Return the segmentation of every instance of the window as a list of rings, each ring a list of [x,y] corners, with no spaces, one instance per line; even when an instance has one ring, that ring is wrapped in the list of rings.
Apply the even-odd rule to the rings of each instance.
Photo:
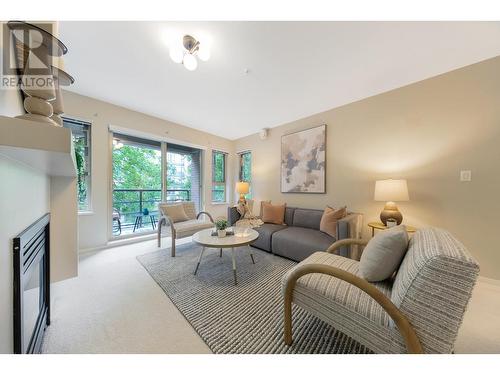
[[[75,158],[77,166],[77,184],[78,206],[79,211],[88,211],[92,208],[90,203],[91,173],[91,124],[88,122],[63,117],[63,126],[70,129],[72,133],[73,142],[75,153]]]
[[[112,235],[116,237],[124,235],[132,236],[152,232],[156,227],[155,221],[158,217],[158,204],[162,199],[162,157],[161,142],[113,132],[112,169],[112,215],[110,219],[112,224]]]
[[[252,174],[251,176],[252,164],[252,156],[250,151],[246,151],[246,152],[239,153],[240,168],[239,173],[239,181],[241,181],[248,182],[250,185],[250,189],[249,193],[245,195],[246,200],[247,199],[251,199],[252,195],[251,186],[251,180]]]
[[[167,148],[166,175],[166,200],[171,202],[174,201],[191,201],[195,202],[195,206],[199,211],[201,204],[200,169],[200,150],[185,146],[168,143]]]
[[[212,202],[226,202],[226,164],[227,154],[223,152],[213,150],[212,153]]]

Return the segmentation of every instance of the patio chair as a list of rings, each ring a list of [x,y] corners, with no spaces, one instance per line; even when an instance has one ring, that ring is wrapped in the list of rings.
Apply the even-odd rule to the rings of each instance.
[[[283,278],[284,310],[284,340],[287,345],[292,345],[292,302],[349,336],[366,347],[377,353],[452,353],[456,337],[479,272],[479,266],[462,244],[446,231],[435,228],[426,228],[416,232],[410,241],[409,247],[393,281],[389,279],[381,282],[371,283],[358,276],[359,262],[333,254],[342,246],[356,244],[366,244],[365,240],[347,239],[336,242],[325,252],[316,252],[291,269]]]
[[[121,227],[121,214],[119,210],[114,208],[113,209],[112,218],[113,222],[117,222],[117,230],[119,235],[121,235],[122,230]]]
[[[171,236],[171,256],[175,257],[175,240],[191,236],[197,232],[206,229],[214,227],[214,219],[208,212],[203,211],[196,213],[195,203],[191,201],[186,202],[166,203],[161,203],[158,205],[159,209],[160,217],[158,221],[158,247],[161,247],[162,228],[167,230],[162,234],[167,234]],[[185,212],[189,220],[175,222],[167,213],[166,207],[173,205],[178,205],[182,204]],[[201,220],[200,217],[205,214],[209,220]]]

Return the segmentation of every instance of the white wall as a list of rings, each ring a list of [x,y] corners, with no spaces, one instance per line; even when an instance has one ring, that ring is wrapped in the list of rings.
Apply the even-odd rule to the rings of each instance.
[[[92,182],[91,195],[92,213],[79,216],[79,244],[81,250],[101,247],[106,245],[108,241],[109,207],[111,197],[109,193],[110,175],[110,162],[109,125],[150,134],[157,137],[163,137],[178,141],[201,146],[206,148],[205,163],[203,170],[205,209],[215,216],[226,216],[227,204],[211,204],[211,149],[218,149],[226,151],[231,154],[228,161],[228,197],[232,198],[233,185],[232,187],[234,164],[234,143],[226,139],[196,130],[171,122],[150,116],[105,102],[64,90],[65,109],[66,115],[91,122],[92,154],[92,169],[91,176]]]
[[[0,210],[2,219],[0,226],[0,295],[1,299],[0,308],[0,353],[12,353],[13,349],[12,312],[13,259],[12,238],[50,210],[50,180],[46,175],[7,158],[0,154]]]

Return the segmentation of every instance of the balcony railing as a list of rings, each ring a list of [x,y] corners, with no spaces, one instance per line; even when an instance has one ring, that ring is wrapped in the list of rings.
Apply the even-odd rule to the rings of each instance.
[[[120,217],[121,230],[136,226],[136,217],[143,215],[144,209],[147,209],[150,215],[158,215],[158,205],[161,201],[162,194],[160,189],[113,189],[113,208],[114,212],[118,212]],[[167,189],[166,194],[166,198],[167,202],[184,201],[189,201],[191,197],[191,193],[189,189]],[[115,223],[113,223],[115,228]]]

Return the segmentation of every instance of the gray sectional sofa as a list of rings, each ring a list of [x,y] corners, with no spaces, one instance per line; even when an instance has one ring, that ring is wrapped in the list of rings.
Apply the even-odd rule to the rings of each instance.
[[[253,228],[259,232],[259,237],[251,246],[297,261],[301,261],[317,251],[324,251],[337,240],[348,238],[360,238],[362,219],[362,214],[350,213],[344,218],[338,221],[337,226],[337,239],[319,230],[321,218],[323,214],[323,210],[287,207],[285,213],[285,225],[267,224],[263,224],[261,227]],[[240,216],[235,207],[228,207],[228,220],[230,225],[234,225],[239,220]],[[346,247],[340,249],[339,255],[349,257],[349,249]]]

